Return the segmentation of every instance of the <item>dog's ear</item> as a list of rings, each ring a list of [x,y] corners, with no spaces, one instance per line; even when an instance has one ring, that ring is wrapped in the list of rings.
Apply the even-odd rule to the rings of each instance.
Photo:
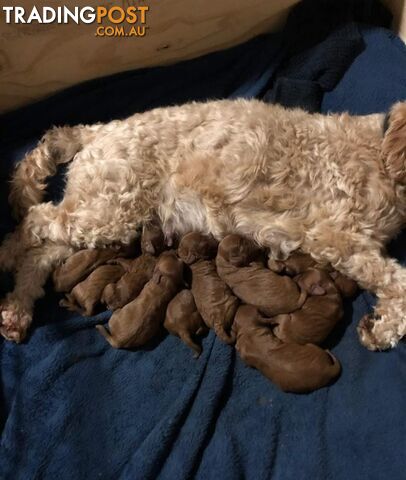
[[[147,253],[156,256],[165,250],[165,241],[164,234],[160,226],[153,224],[149,224],[143,226],[141,237],[141,249],[143,253]]]
[[[120,258],[114,258],[105,262],[108,264],[116,265],[120,265],[126,272],[128,272],[132,269],[131,268],[133,261],[133,259],[129,259],[118,257]]]
[[[247,265],[252,262],[255,258],[258,251],[253,244],[252,244],[245,239],[241,238],[238,245],[232,253],[232,258],[231,256],[232,263],[236,266],[243,266]]]
[[[382,150],[383,161],[386,167],[389,176],[399,183],[406,183],[406,102],[399,102],[394,105],[391,110],[388,117],[388,127],[384,135]]]
[[[142,249],[143,253],[148,253],[146,254],[154,255],[156,254],[156,250],[152,242],[153,241],[144,241],[142,244]]]
[[[195,253],[189,252],[187,255],[179,256],[187,265],[191,265],[195,263],[198,259],[198,258]]]
[[[188,248],[182,240],[177,251],[178,256],[182,261],[188,265],[189,265],[193,263],[198,259],[196,257],[190,248]]]
[[[199,260],[210,260],[216,257],[217,253],[218,246],[218,242],[211,236],[201,235],[197,243],[191,250],[195,259],[194,261]]]
[[[162,272],[160,270],[156,269],[155,270],[153,274],[152,279],[156,284],[159,284],[162,277]]]

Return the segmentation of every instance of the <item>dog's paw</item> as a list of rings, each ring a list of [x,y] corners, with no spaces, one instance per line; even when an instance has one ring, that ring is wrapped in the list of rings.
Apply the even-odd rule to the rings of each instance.
[[[32,319],[31,315],[25,311],[14,306],[5,304],[0,307],[0,334],[6,339],[20,344],[25,338]]]
[[[267,264],[269,269],[274,272],[276,273],[280,273],[280,274],[284,273],[285,269],[285,263],[279,260],[276,260],[272,258],[269,258]]]
[[[225,343],[229,345],[231,345],[235,343],[236,339],[236,334],[232,329],[230,332],[226,331],[224,327],[215,325],[214,330],[217,336]]]
[[[365,347],[372,351],[381,350],[386,350],[395,347],[399,341],[401,337],[393,327],[394,326],[385,321],[385,319],[380,316],[369,314],[363,317],[359,323],[357,329],[360,341]]]

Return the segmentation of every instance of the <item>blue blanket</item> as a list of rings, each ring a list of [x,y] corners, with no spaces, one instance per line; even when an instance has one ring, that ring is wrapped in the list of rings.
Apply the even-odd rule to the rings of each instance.
[[[112,349],[93,328],[95,324],[107,320],[107,312],[87,319],[59,309],[57,296],[48,288],[46,297],[39,301],[35,313],[35,327],[26,343],[18,346],[0,340],[0,403],[1,407],[0,478],[4,480],[59,479],[167,479],[313,479],[405,479],[406,425],[404,421],[404,403],[406,396],[406,351],[404,345],[386,353],[370,353],[359,344],[355,330],[358,321],[371,307],[374,298],[364,292],[346,306],[345,322],[331,341],[332,350],[342,362],[343,374],[334,385],[307,395],[283,394],[258,372],[244,365],[231,347],[224,345],[212,333],[203,341],[204,353],[195,361],[188,348],[175,337],[164,335],[146,349],[132,352]],[[112,83],[101,81],[25,110],[23,116],[10,115],[3,121],[1,178],[5,182],[11,166],[31,146],[46,123],[75,122],[119,116],[178,99],[257,95],[266,89],[275,67],[274,59],[281,53],[281,37],[268,36],[259,38],[219,58],[211,56],[197,60],[194,69],[182,66],[119,76]],[[364,27],[362,33],[366,47],[357,57],[336,87],[322,97],[322,111],[383,112],[395,101],[406,98],[406,48],[387,30]],[[6,201],[6,189],[0,191],[2,233],[13,227]],[[391,245],[391,252],[402,260],[406,259],[403,236]],[[167,97],[154,97],[160,75],[167,83]],[[11,278],[2,275],[1,294],[11,287]],[[127,92],[128,81],[145,88]],[[170,82],[176,79],[176,95],[171,95]],[[63,106],[55,111],[52,102]],[[106,100],[101,106],[100,95]]]

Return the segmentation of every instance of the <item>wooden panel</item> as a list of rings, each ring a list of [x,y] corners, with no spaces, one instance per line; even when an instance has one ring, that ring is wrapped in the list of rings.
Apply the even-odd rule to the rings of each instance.
[[[204,0],[186,0],[102,1],[89,0],[81,4],[90,6],[105,5],[149,5],[149,11],[146,16],[147,34],[142,37],[95,37],[96,24],[22,24],[6,24],[3,11],[0,21],[0,111],[6,111],[28,103],[71,85],[93,78],[139,67],[165,64],[194,57],[242,42],[260,33],[281,27],[290,7],[299,0],[222,0],[215,2]],[[7,3],[22,5],[29,13],[34,3],[38,8],[55,4],[48,1],[21,0]],[[71,8],[81,2],[67,0],[59,3]]]

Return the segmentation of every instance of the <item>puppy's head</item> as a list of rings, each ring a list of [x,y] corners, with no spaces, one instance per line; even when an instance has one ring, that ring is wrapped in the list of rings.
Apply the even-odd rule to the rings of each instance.
[[[172,281],[178,285],[181,284],[183,277],[183,263],[176,255],[174,251],[169,251],[161,254],[154,269],[153,278],[154,281],[159,284],[162,277],[169,277]]]
[[[358,290],[358,286],[355,281],[336,271],[332,271],[334,272],[330,272],[330,275],[333,280],[335,285],[340,293],[345,297],[351,298],[355,296]]]
[[[257,319],[258,315],[258,311],[257,308],[251,305],[240,305],[237,310],[234,320],[237,324],[242,325],[246,324],[246,323]]]
[[[259,249],[249,240],[236,234],[226,236],[220,243],[218,250],[218,255],[224,259],[227,262],[237,267],[241,267],[247,265],[257,257],[259,253]]]
[[[164,251],[165,247],[165,242],[164,235],[160,226],[148,224],[143,226],[141,238],[141,249],[144,254],[147,253],[153,255],[158,255]]]
[[[285,273],[288,275],[293,276],[301,273],[311,268],[316,268],[316,262],[310,255],[299,252],[295,252],[285,261]]]
[[[242,305],[238,307],[238,308],[234,318],[233,327],[233,331],[238,334],[238,333],[247,328],[252,327],[252,325],[256,323],[259,317],[259,313],[257,309],[253,306],[249,305]]]
[[[178,252],[179,257],[189,266],[199,260],[206,260],[213,259],[216,254],[218,245],[214,238],[202,234],[198,232],[191,232],[184,236],[179,243]]]
[[[322,270],[316,269],[310,269],[305,272],[299,275],[295,278],[296,283],[306,292],[310,295],[325,295],[331,286],[333,282],[328,273]]]
[[[382,147],[382,154],[384,163],[389,176],[394,179],[397,183],[406,184],[406,102],[399,102],[392,107],[386,119],[387,123],[387,128],[385,132]]]

